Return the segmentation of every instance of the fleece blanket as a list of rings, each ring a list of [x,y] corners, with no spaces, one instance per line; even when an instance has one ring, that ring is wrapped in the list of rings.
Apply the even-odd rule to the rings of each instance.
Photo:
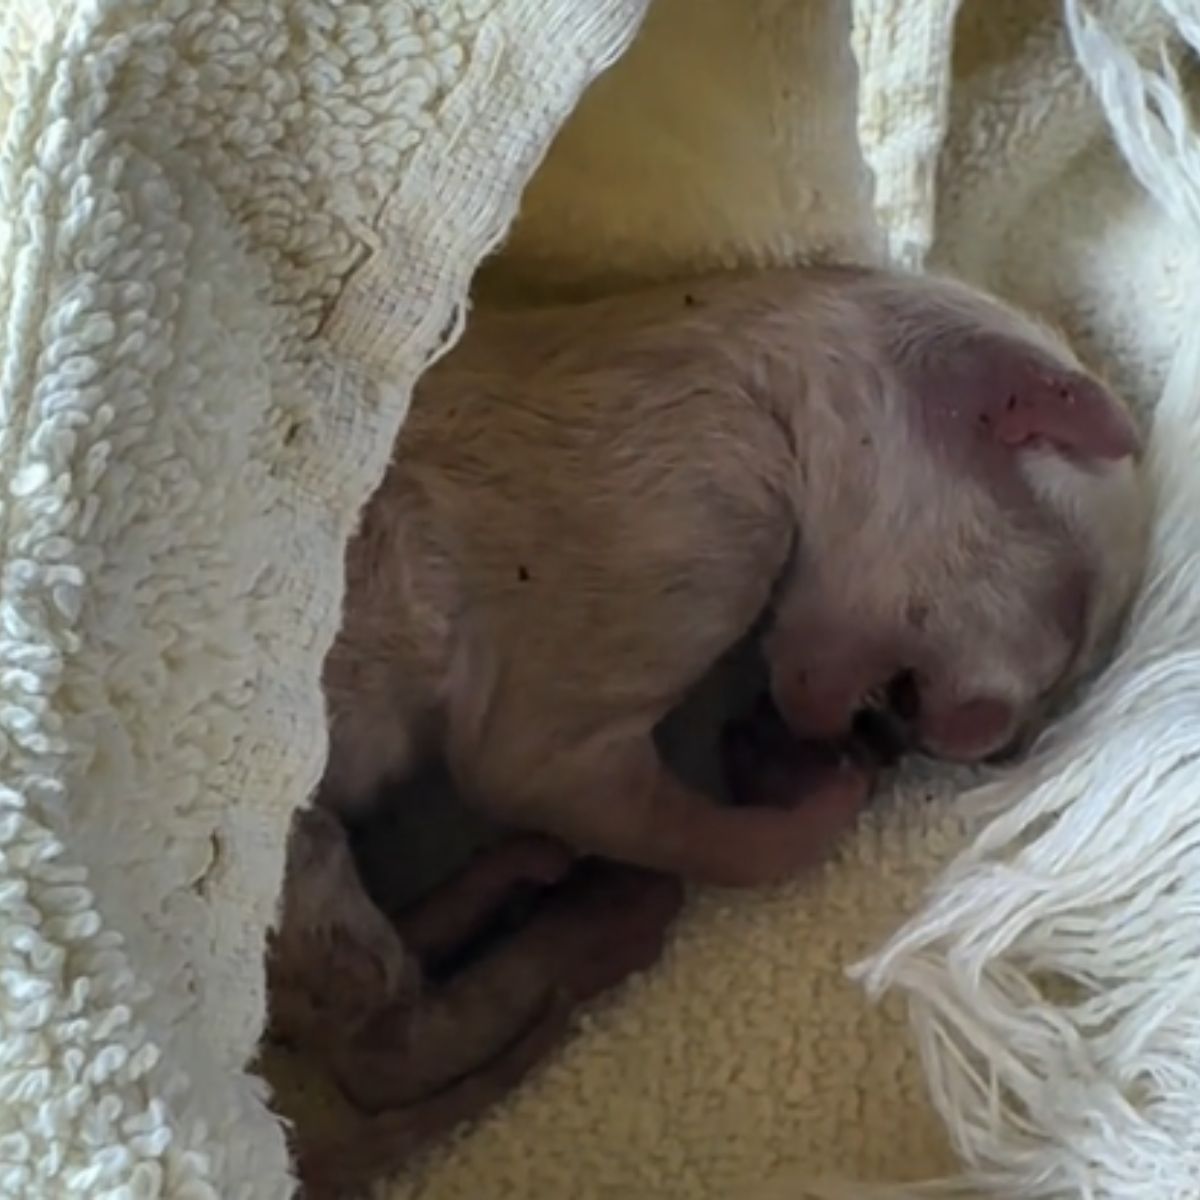
[[[501,1110],[384,1189],[397,1200],[828,1195],[937,1194],[1168,1200],[1200,1195],[1200,665],[1200,493],[1200,150],[1187,107],[1200,12],[1191,0],[628,0],[9,0],[0,11],[0,1048],[0,1194],[24,1197],[283,1197],[292,1191],[282,1129],[252,1064],[263,1015],[262,943],[276,903],[288,816],[314,785],[325,749],[317,671],[338,619],[341,549],[398,431],[414,378],[461,330],[473,273],[509,234],[477,280],[480,299],[583,292],[713,265],[826,258],[881,259],[956,271],[1056,319],[1134,401],[1148,428],[1160,509],[1148,580],[1117,658],[1023,765],[989,781],[931,771],[904,777],[827,871],[761,895],[697,894],[662,965],[593,1012],[569,1047]]]

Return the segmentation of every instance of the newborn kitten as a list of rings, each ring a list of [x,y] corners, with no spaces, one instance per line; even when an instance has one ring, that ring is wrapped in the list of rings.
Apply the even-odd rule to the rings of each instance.
[[[702,880],[746,885],[784,876],[815,858],[813,809],[838,826],[852,816],[868,784],[853,773],[834,775],[801,813],[719,809],[663,772],[649,734],[660,718],[773,601],[766,647],[775,701],[798,735],[830,738],[845,731],[865,697],[905,675],[917,742],[930,753],[971,760],[1003,748],[1063,681],[1085,666],[1123,607],[1140,567],[1146,508],[1134,465],[1138,437],[1126,411],[1048,330],[959,284],[870,271],[786,270],[721,278],[578,306],[478,316],[459,347],[422,379],[390,469],[349,552],[345,626],[326,664],[332,746],[320,802],[348,812],[431,752],[445,755],[462,793],[508,824],[541,829],[589,851]]]
[[[1127,411],[1049,329],[957,283],[870,270],[794,269],[726,276],[568,307],[476,315],[461,344],[422,378],[392,464],[348,552],[345,624],[325,667],[332,747],[317,806],[346,817],[363,810],[383,785],[439,754],[465,797],[505,824],[545,832],[576,850],[699,881],[744,886],[781,878],[820,859],[867,798],[871,770],[859,760],[806,765],[801,804],[717,806],[663,767],[651,733],[687,689],[770,608],[765,647],[774,702],[796,736],[840,739],[870,699],[889,691],[915,747],[966,761],[997,753],[1036,720],[1046,702],[1091,662],[1121,615],[1141,568],[1147,509],[1135,464],[1139,440]],[[430,1021],[438,993],[413,1000],[416,974],[397,936],[365,928],[358,899],[306,904],[307,875],[291,871],[275,972],[282,988],[336,988],[324,958],[332,930],[380,960],[381,997],[410,997],[393,1015],[392,1059],[341,1061],[340,1078],[380,1107],[414,1094],[401,1025],[421,1023],[424,1084],[462,1074],[452,1021]]]

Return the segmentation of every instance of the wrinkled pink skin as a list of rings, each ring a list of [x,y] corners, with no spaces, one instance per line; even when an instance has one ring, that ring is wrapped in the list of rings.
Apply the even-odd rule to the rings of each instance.
[[[744,887],[786,877],[824,858],[868,798],[872,770],[861,762],[772,754],[738,777],[744,803],[724,808],[686,786],[659,760],[653,727],[770,606],[765,646],[775,703],[797,738],[841,738],[869,694],[908,675],[912,744],[932,754],[969,761],[994,753],[1036,720],[1045,701],[1090,662],[1115,625],[1141,568],[1145,505],[1134,464],[1138,439],[1127,412],[1046,329],[960,285],[863,270],[792,270],[706,279],[575,307],[478,316],[461,344],[422,379],[394,461],[348,553],[345,626],[325,665],[332,748],[317,811],[348,816],[431,754],[444,757],[462,795],[506,826],[536,830],[575,851],[624,862],[642,871],[616,901],[548,898],[546,914],[453,980],[427,987],[415,932],[397,934],[363,896],[329,825],[315,839],[298,832],[272,968],[272,1010],[281,1034],[312,1040],[351,1094],[391,1124],[302,1156],[310,1186],[389,1167],[423,1136],[471,1113],[514,1080],[550,1040],[540,1024],[647,959],[679,898],[664,876]],[[459,880],[464,912],[495,907],[504,872],[480,868],[493,885]],[[606,945],[591,980],[578,948]]]

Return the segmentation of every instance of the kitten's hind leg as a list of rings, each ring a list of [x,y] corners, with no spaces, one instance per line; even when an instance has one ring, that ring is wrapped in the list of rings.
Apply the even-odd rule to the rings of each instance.
[[[594,860],[579,865],[563,883],[549,889],[524,926],[486,947],[442,983],[426,987],[418,1004],[382,1010],[337,1046],[333,1067],[345,1091],[366,1111],[348,1118],[338,1132],[310,1139],[300,1136],[298,1154],[306,1197],[317,1200],[341,1195],[399,1167],[410,1154],[502,1098],[565,1034],[572,1009],[657,959],[667,929],[682,900],[681,886],[668,877]],[[439,916],[426,929],[446,929]],[[443,913],[448,896],[434,902]]]
[[[324,1045],[333,1031],[345,1029],[380,1008],[417,995],[421,986],[421,968],[389,921],[364,892],[341,819],[322,807],[314,806],[297,811],[290,830],[280,923],[269,939],[267,959],[268,1005],[268,1036],[278,1041]]]
[[[362,1109],[375,1112],[407,1105],[488,1064],[556,1004],[579,1005],[657,959],[663,937],[682,900],[682,889],[673,879],[638,869],[591,861],[580,864],[564,882],[548,890],[523,924],[478,949],[453,972],[423,988],[418,1004],[403,1000],[375,1013],[337,1046],[330,1065],[344,1092]],[[443,911],[456,901],[450,883],[445,894],[429,901]],[[442,912],[425,927],[437,929]]]

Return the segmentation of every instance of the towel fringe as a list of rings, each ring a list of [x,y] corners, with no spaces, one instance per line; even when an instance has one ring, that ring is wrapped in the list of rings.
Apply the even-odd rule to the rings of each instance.
[[[1200,1090],[1200,828],[1200,564],[1194,517],[1200,502],[1200,305],[1178,347],[1157,413],[1149,451],[1151,473],[1161,490],[1149,575],[1118,657],[1081,706],[1046,736],[1035,757],[1015,775],[963,798],[965,803],[1003,811],[944,877],[922,912],[852,973],[875,998],[889,988],[904,992],[934,1103],[966,1168],[963,1176],[904,1188],[808,1184],[807,1195],[830,1200],[944,1200],[948,1197],[1019,1195],[1025,1200],[1052,1200],[1066,1196],[1128,1200],[1193,1200],[1200,1192],[1200,1131],[1195,1124],[1195,1096]],[[1064,0],[1070,41],[1133,175],[1191,240],[1200,238],[1200,141],[1179,81],[1165,53],[1156,71],[1140,65],[1079,0]],[[1200,5],[1194,0],[1160,0],[1182,39],[1200,49]]]

